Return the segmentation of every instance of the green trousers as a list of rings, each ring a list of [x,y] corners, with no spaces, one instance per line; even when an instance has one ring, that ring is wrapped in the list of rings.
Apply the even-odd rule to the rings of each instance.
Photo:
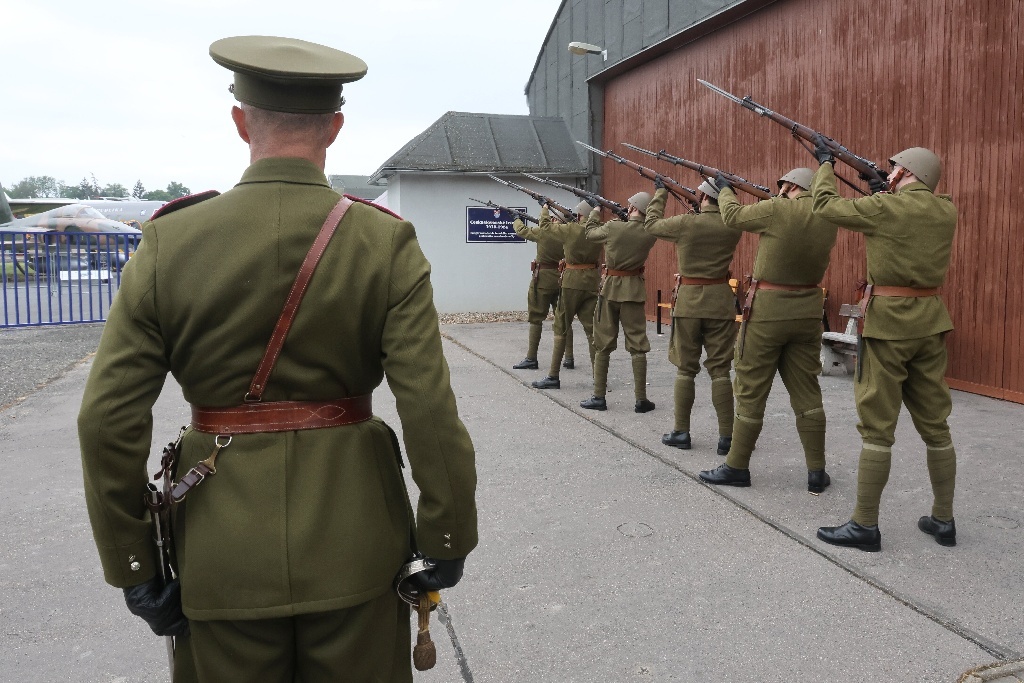
[[[192,654],[197,678],[175,678],[175,682],[197,680],[204,683],[256,681],[263,683],[334,683],[338,681],[353,681],[379,683],[408,683],[412,682],[410,615],[409,607],[390,590],[380,597],[346,609],[281,618],[243,621],[190,621]]]
[[[589,354],[592,365],[594,361],[593,327],[594,313],[597,297],[596,292],[584,290],[562,288],[558,303],[553,329],[554,335],[554,345],[548,376],[558,377],[563,357],[573,358],[572,341],[572,321],[576,317],[583,326],[587,340]]]
[[[537,360],[537,352],[542,333],[542,324],[551,310],[557,325],[559,320],[560,288],[549,288],[535,287],[532,279],[527,300],[528,306],[529,335],[526,358]],[[563,335],[566,339],[566,354],[569,358],[573,358],[571,327],[564,331]],[[557,329],[554,334],[558,335]]]
[[[853,520],[864,525],[877,524],[881,496],[888,479],[891,463],[891,452],[901,405],[906,406],[927,450],[926,460],[934,496],[932,515],[943,521],[953,520],[953,502],[956,472],[956,456],[947,421],[952,409],[950,390],[944,379],[947,361],[944,333],[912,340],[884,340],[865,337],[861,379],[855,385],[855,396],[860,421],[858,426],[863,442],[858,473],[858,495]]]
[[[789,393],[791,405],[796,417],[796,427],[803,448],[808,471],[825,468],[825,433],[826,423],[818,377],[821,371],[820,352],[822,327],[820,318],[779,321],[750,321],[747,325],[743,355],[737,353],[734,386],[736,409],[731,448],[725,463],[734,468],[747,469],[762,426],[766,403],[777,371]]]
[[[625,338],[625,348],[631,354],[634,379],[634,393],[637,400],[646,398],[646,355],[650,350],[650,343],[647,334],[647,322],[643,302],[619,302],[603,299],[595,314],[594,331],[595,358],[594,365],[594,396],[605,397],[607,390],[607,378],[610,353],[616,349],[620,324]]]
[[[694,377],[699,373],[702,348],[708,353],[703,364],[712,380],[712,401],[716,411],[720,436],[732,436],[734,409],[730,372],[734,354],[737,327],[734,319],[724,320],[681,317],[673,317],[669,349],[669,359],[677,368],[674,393],[675,412],[674,421],[674,431],[690,432],[690,416],[695,399]]]

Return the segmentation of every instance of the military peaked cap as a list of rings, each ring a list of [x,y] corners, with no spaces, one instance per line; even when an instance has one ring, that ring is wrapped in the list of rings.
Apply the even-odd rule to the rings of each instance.
[[[220,39],[211,44],[209,51],[214,61],[234,72],[234,83],[231,90],[236,100],[265,110],[310,114],[333,113],[339,110],[344,101],[341,95],[344,83],[357,81],[367,73],[367,65],[358,57],[336,49],[302,40],[267,36],[240,36]]]

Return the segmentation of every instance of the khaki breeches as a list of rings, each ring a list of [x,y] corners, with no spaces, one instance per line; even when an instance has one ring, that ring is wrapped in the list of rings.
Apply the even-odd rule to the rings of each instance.
[[[669,359],[678,369],[678,374],[694,378],[700,372],[700,360],[702,349],[706,349],[707,355],[704,364],[711,378],[728,377],[730,372],[734,355],[737,326],[734,320],[722,320],[673,317],[670,342]]]
[[[625,339],[625,348],[631,354],[647,354],[650,350],[650,344],[647,334],[647,325],[644,302],[619,302],[603,300],[599,312],[600,320],[595,316],[594,329],[594,343],[597,353],[607,355],[617,348],[617,342],[620,323]]]

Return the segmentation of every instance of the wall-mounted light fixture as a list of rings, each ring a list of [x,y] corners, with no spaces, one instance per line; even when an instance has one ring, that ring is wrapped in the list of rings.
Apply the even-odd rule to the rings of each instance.
[[[607,50],[599,46],[582,42],[576,41],[569,43],[568,48],[571,53],[579,55],[592,54],[601,55],[603,60],[607,61]]]

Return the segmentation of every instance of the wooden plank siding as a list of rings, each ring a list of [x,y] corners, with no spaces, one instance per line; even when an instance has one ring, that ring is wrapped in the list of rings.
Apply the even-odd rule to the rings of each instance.
[[[696,173],[646,158],[621,146],[622,141],[718,166],[774,188],[778,177],[795,166],[817,167],[813,158],[781,128],[698,85],[699,77],[741,96],[750,94],[756,101],[839,140],[855,152],[881,163],[903,148],[922,145],[939,153],[944,165],[939,192],[952,194],[960,215],[948,278],[942,292],[957,329],[949,335],[949,382],[953,387],[1024,403],[1024,237],[1021,224],[1024,154],[1022,139],[1024,53],[1019,45],[1024,3],[1013,0],[985,0],[966,13],[956,0],[917,0],[880,6],[863,0],[781,0],[756,13],[605,83],[604,146],[694,187],[700,182]],[[827,312],[833,329],[841,329],[838,306],[855,301],[855,282],[865,276],[863,237],[842,229],[823,283],[830,293]],[[661,242],[648,260],[648,312],[653,318],[656,289],[668,293],[676,268],[673,246]],[[602,192],[622,203],[635,192],[654,188],[627,168],[605,160]],[[745,235],[732,266],[734,278],[751,272],[757,239]],[[838,171],[853,180],[856,173],[840,164]],[[669,215],[685,210],[670,199]]]

